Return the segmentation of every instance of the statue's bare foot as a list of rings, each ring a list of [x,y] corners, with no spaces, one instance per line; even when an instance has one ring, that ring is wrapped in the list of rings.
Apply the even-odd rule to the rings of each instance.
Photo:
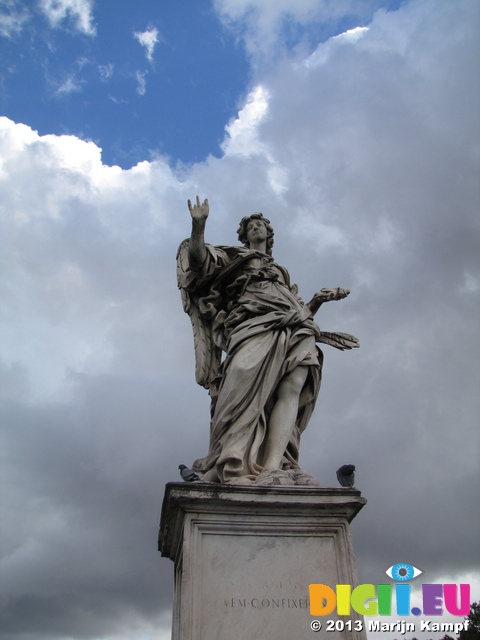
[[[267,469],[260,473],[255,482],[256,485],[267,486],[313,486],[320,487],[321,485],[315,477],[309,473],[299,468],[295,469],[284,470],[276,469]]]
[[[320,487],[322,486],[316,478],[311,474],[299,468],[297,469],[293,469],[289,472],[293,478],[295,486],[311,486]]]
[[[290,486],[295,484],[291,477],[289,471],[285,471],[278,469],[266,469],[262,471],[256,479],[255,484],[263,486]]]
[[[235,477],[228,480],[228,484],[241,485],[251,485],[255,483],[255,479],[253,477],[249,476],[244,476],[240,477]]]

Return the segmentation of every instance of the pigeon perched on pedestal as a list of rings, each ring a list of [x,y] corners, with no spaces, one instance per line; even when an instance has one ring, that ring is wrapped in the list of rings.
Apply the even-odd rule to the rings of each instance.
[[[185,465],[181,464],[178,468],[179,468],[181,477],[182,477],[185,482],[194,482],[199,481],[201,480],[197,473],[192,470]]]
[[[336,472],[337,478],[339,482],[342,487],[354,487],[355,477],[355,466],[351,464],[347,464],[340,467]]]

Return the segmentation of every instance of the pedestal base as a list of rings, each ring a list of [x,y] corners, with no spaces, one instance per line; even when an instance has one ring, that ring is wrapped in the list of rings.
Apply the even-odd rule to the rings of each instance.
[[[175,562],[175,589],[172,640],[280,640],[327,639],[334,636],[326,631],[326,619],[321,619],[324,628],[316,634],[311,629],[312,617],[309,608],[309,583],[323,583],[335,589],[335,584],[357,585],[358,581],[349,524],[366,502],[358,490],[302,487],[246,487],[224,484],[192,483],[169,483],[166,487],[159,533],[159,551]],[[336,639],[365,640],[366,634],[362,631],[338,630],[333,634]],[[352,611],[351,621],[362,619]],[[338,619],[335,613],[325,617],[330,620]]]

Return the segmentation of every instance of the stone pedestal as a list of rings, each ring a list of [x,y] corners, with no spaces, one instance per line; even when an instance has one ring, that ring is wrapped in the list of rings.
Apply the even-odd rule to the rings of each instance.
[[[159,551],[175,562],[175,587],[172,640],[273,640],[334,639],[365,640],[366,634],[361,631],[348,630],[326,633],[326,620],[350,619],[332,614],[320,619],[324,628],[318,633],[312,632],[309,605],[309,583],[324,583],[335,589],[336,584],[358,584],[349,524],[367,501],[354,489],[332,489],[313,487],[263,487],[200,483],[169,483],[166,487],[160,526]],[[352,611],[352,620],[362,619]]]

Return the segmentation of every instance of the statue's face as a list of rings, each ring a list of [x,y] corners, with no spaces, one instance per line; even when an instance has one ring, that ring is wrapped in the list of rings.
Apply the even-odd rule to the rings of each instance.
[[[263,241],[267,239],[267,230],[262,220],[256,219],[251,219],[248,223],[246,229],[246,236],[247,240],[250,245]]]

